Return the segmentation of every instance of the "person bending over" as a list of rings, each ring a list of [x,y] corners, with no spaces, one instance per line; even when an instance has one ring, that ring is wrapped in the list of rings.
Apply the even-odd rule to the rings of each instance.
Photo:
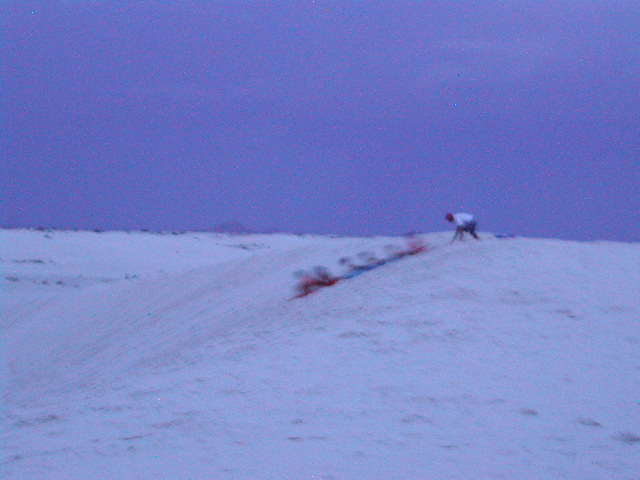
[[[467,232],[476,239],[480,239],[476,232],[477,223],[472,214],[464,213],[457,213],[455,214],[447,213],[445,217],[446,220],[456,225],[456,231],[454,236],[451,242],[452,243],[458,238],[463,241],[464,233]]]

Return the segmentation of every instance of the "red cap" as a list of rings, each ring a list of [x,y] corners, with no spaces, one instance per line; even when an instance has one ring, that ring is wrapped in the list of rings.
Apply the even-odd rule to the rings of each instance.
[[[449,213],[448,212],[445,216],[445,219],[450,222],[454,221],[454,219],[453,214]]]

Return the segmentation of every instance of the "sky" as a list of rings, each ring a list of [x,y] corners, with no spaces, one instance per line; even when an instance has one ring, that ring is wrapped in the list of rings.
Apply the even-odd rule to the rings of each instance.
[[[60,0],[55,2],[4,1],[0,6],[2,149],[1,226],[98,229],[208,230],[232,221],[252,230],[355,235],[381,235],[449,230],[444,213],[464,211],[476,215],[480,231],[581,240],[640,241],[640,7],[637,1],[402,1],[153,1],[117,2]]]

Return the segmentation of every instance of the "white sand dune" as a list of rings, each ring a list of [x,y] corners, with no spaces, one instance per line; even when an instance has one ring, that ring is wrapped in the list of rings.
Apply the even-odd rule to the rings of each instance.
[[[2,436],[1,479],[347,479],[640,479],[640,245],[608,242],[583,243],[523,238],[497,239],[487,233],[482,240],[449,244],[451,232],[423,235],[431,251],[392,263],[293,301],[293,271],[322,264],[336,272],[338,258],[369,249],[383,256],[384,246],[402,239],[275,235],[173,234],[2,230],[0,234],[2,277]]]

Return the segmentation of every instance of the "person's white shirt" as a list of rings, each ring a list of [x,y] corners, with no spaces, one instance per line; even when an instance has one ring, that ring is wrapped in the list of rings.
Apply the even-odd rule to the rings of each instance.
[[[473,215],[466,213],[455,213],[457,214],[453,214],[453,220],[455,224],[459,227],[464,227],[468,225],[470,223],[474,221],[474,219]]]

